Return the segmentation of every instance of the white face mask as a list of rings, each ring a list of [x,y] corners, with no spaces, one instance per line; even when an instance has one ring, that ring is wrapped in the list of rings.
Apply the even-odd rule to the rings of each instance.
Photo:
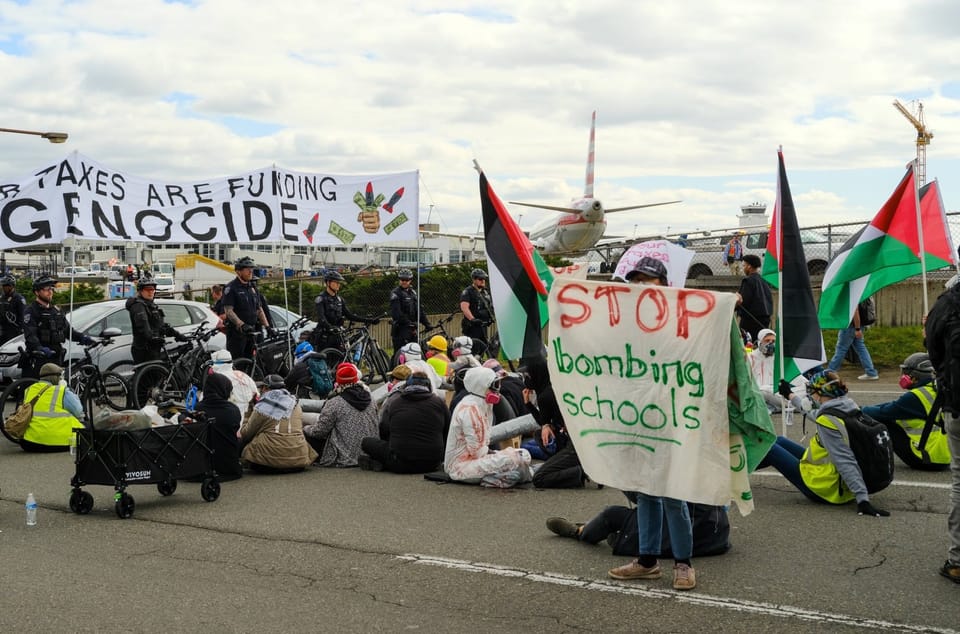
[[[801,399],[800,405],[803,412],[809,412],[815,410],[819,408],[819,402],[815,399],[808,395],[804,395]]]

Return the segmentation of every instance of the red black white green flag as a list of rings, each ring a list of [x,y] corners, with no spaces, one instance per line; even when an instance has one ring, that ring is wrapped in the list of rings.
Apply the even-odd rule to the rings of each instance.
[[[502,351],[507,358],[514,359],[543,355],[543,346],[541,333],[548,320],[546,300],[553,277],[544,261],[506,209],[488,182],[485,175],[481,171],[479,183],[490,285]]]
[[[927,271],[944,268],[957,264],[956,256],[946,221],[938,183],[934,181],[917,190],[912,162],[903,179],[872,221],[848,240],[833,259],[825,272],[819,310],[820,324],[825,328],[847,328],[859,303],[882,288]]]
[[[762,269],[762,277],[775,288],[778,288],[777,337],[775,372],[775,387],[779,382],[780,376],[789,382],[804,372],[825,362],[825,351],[816,306],[813,297],[796,213],[786,173],[782,151],[778,151],[779,170],[777,196]]]

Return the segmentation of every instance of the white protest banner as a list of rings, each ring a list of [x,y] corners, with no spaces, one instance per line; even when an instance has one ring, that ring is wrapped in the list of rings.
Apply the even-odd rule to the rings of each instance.
[[[575,263],[570,265],[550,267],[550,270],[554,277],[565,277],[575,279],[586,279],[588,275],[588,265]]]
[[[289,171],[278,168],[265,168],[237,175],[180,183],[139,177],[115,170],[75,152],[63,160],[37,170],[19,181],[0,181],[0,249],[61,242],[67,237],[109,241],[130,241],[151,243],[214,242],[234,243],[268,241],[312,245],[366,244],[417,238],[419,219],[418,173],[414,171],[391,174],[342,176]]]
[[[685,285],[688,269],[695,252],[666,240],[652,240],[635,244],[628,249],[621,257],[612,276],[623,280],[628,272],[634,269],[637,262],[644,257],[651,257],[663,261],[667,269],[669,287],[681,287]]]
[[[727,504],[731,498],[731,447],[727,409],[731,322],[736,301],[733,294],[688,289],[566,279],[556,278],[549,294],[550,336],[548,347],[550,377],[569,432],[585,471],[597,482],[624,490],[717,505]]]

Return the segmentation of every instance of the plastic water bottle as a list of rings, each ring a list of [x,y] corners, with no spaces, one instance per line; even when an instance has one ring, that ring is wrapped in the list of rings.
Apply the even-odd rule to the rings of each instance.
[[[33,493],[32,492],[28,494],[25,506],[26,510],[26,526],[35,526],[37,523],[37,510],[38,506]]]
[[[793,416],[795,409],[792,404],[787,404],[783,410],[783,421],[785,425],[789,426],[793,424]]]
[[[75,432],[71,434],[69,442],[69,453],[72,459],[75,459],[77,452],[77,436]]]

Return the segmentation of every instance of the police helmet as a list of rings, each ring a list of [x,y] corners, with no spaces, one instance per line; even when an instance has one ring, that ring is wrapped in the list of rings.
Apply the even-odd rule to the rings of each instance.
[[[900,366],[901,370],[904,374],[916,377],[922,376],[929,377],[934,374],[934,369],[927,353],[913,353],[907,357]]]
[[[471,275],[472,279],[484,279],[484,280],[488,279],[488,274],[484,270],[479,268],[472,269]]]
[[[413,274],[410,269],[401,269],[398,273],[398,280],[413,280]]]
[[[9,275],[7,275],[0,278],[0,286],[15,286],[15,281],[13,277]]]
[[[255,262],[252,257],[245,256],[236,260],[234,264],[234,268],[238,271],[242,269],[249,268],[255,268]]]
[[[155,289],[158,285],[155,279],[151,277],[142,277],[137,283],[136,287],[138,291],[142,290],[145,288],[151,287]]]
[[[324,277],[325,282],[336,281],[341,283],[345,281],[344,277],[337,271],[327,271]]]
[[[640,259],[632,270],[626,274],[625,278],[628,282],[639,275],[660,280],[660,284],[667,285],[667,269],[662,261],[652,257],[647,256]]]
[[[55,287],[57,283],[57,280],[47,275],[43,275],[33,281],[32,287],[34,291],[38,291],[44,288],[51,287]]]

